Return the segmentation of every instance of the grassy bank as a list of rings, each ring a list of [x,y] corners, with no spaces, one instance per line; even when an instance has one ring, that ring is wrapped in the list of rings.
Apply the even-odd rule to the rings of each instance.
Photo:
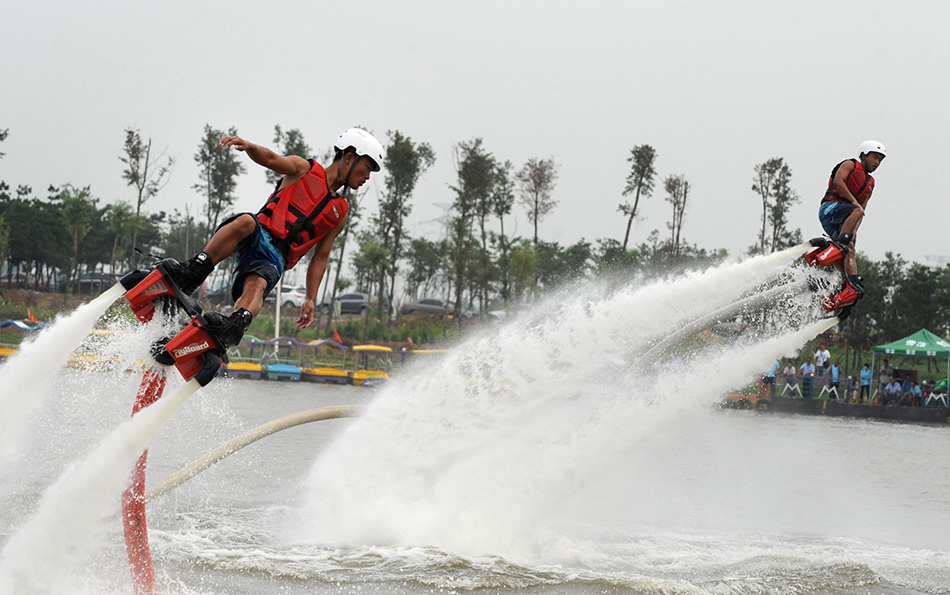
[[[280,336],[292,337],[304,342],[319,339],[333,339],[335,330],[347,345],[371,342],[385,344],[396,347],[440,346],[456,342],[460,336],[481,323],[463,318],[461,330],[451,317],[430,316],[423,314],[400,316],[393,322],[388,319],[378,320],[374,311],[366,318],[356,315],[345,315],[332,321],[327,331],[326,317],[318,313],[314,324],[305,329],[298,329],[295,322],[300,313],[298,308],[282,308]],[[67,303],[62,293],[45,293],[27,290],[1,290],[0,295],[0,320],[15,320],[27,322],[31,312],[41,322],[51,322],[60,314],[71,311],[96,296],[74,294]],[[263,340],[275,338],[275,322],[273,305],[266,308],[252,323],[249,333]],[[0,331],[0,343],[19,344],[25,337],[25,333],[9,326]],[[118,315],[131,315],[130,311],[119,302],[115,309]],[[201,304],[206,308],[212,308],[211,304]]]

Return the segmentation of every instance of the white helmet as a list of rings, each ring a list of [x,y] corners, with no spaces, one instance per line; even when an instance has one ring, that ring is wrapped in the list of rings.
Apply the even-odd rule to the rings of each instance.
[[[373,163],[372,171],[379,171],[383,160],[383,148],[380,142],[370,133],[360,128],[350,128],[343,132],[334,144],[334,148],[339,152],[344,152],[349,148],[353,148],[356,154],[360,156],[368,156]]]
[[[886,158],[886,150],[883,144],[877,141],[873,140],[867,140],[860,144],[859,149],[859,155],[866,154],[870,152],[875,152],[880,154]]]

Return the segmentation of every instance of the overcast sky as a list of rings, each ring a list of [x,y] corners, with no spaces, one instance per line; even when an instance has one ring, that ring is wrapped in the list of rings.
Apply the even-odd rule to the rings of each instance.
[[[756,239],[762,203],[751,190],[754,165],[780,155],[793,170],[793,187],[802,198],[790,217],[806,238],[821,234],[816,211],[833,165],[855,154],[860,141],[877,138],[888,148],[859,238],[859,249],[877,260],[888,250],[925,263],[927,255],[950,255],[944,226],[950,213],[941,180],[948,133],[948,74],[950,3],[936,0],[913,2],[757,1],[569,2],[564,1],[392,2],[299,2],[234,0],[227,2],[8,2],[4,4],[0,67],[0,129],[10,129],[1,147],[0,177],[13,187],[28,184],[42,197],[48,184],[86,186],[105,203],[135,196],[121,178],[124,129],[132,126],[178,159],[170,182],[146,210],[199,209],[195,155],[206,123],[223,130],[233,126],[249,140],[270,146],[275,124],[299,130],[320,155],[344,128],[360,124],[384,139],[392,129],[433,146],[438,161],[417,186],[410,232],[435,239],[440,236],[438,203],[452,202],[453,147],[479,136],[494,155],[519,167],[530,157],[553,157],[559,165],[558,206],[540,225],[541,238],[566,246],[584,239],[623,238],[625,219],[618,211],[633,145],[650,144],[656,149],[658,175],[683,174],[692,186],[682,235],[691,243],[741,254]],[[655,228],[665,235],[671,209],[658,179],[656,194],[645,203],[631,241],[638,244]],[[257,211],[269,192],[262,169],[243,156],[249,166],[238,187],[237,210]],[[532,235],[524,210],[516,208],[516,232]],[[371,181],[381,191],[382,176]],[[375,209],[373,190],[366,203]]]

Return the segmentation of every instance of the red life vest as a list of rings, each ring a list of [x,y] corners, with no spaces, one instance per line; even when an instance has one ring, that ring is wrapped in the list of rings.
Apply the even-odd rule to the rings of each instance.
[[[854,169],[845,181],[847,188],[856,199],[862,208],[865,206],[873,191],[875,182],[873,177],[866,172],[861,162],[855,159],[850,159],[855,165]],[[849,160],[845,160],[835,166],[831,173],[828,188],[822,202],[832,200],[849,202],[836,191],[833,186],[836,174],[843,163]]]
[[[286,270],[290,269],[316,244],[326,237],[348,213],[348,204],[345,198],[331,193],[327,186],[325,169],[311,158],[311,169],[302,179],[273,193],[257,215],[258,220],[274,239],[274,243],[286,256]]]

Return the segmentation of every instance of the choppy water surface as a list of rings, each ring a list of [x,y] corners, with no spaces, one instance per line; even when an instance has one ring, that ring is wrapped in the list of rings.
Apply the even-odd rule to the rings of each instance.
[[[474,590],[493,593],[783,593],[792,592],[887,593],[950,593],[950,520],[950,483],[940,469],[950,442],[950,428],[717,411],[704,407],[687,412],[625,453],[616,453],[591,480],[549,510],[533,529],[479,536],[517,554],[513,559],[490,550],[461,552],[411,540],[346,544],[323,543],[319,529],[303,540],[295,526],[309,496],[303,488],[316,456],[358,419],[341,419],[290,429],[237,453],[148,507],[151,543],[162,593],[448,593]],[[150,478],[159,479],[242,430],[294,411],[327,405],[367,403],[372,394],[360,389],[236,381],[211,388],[195,397],[151,450]],[[6,496],[0,519],[6,537],[29,513],[40,490],[70,458],[69,441],[59,429],[52,443],[38,440],[33,449],[34,468],[4,479]],[[131,593],[118,520],[103,528],[98,545],[69,573],[70,587],[62,592]],[[52,409],[73,412],[64,421],[72,424],[100,409],[101,402],[52,398]],[[135,383],[122,382],[109,403],[118,412],[130,403],[121,392]],[[87,439],[72,442],[80,451],[90,445],[95,424],[82,424]],[[70,371],[61,380],[70,384],[89,379]],[[455,530],[450,524],[443,529],[450,540]]]

